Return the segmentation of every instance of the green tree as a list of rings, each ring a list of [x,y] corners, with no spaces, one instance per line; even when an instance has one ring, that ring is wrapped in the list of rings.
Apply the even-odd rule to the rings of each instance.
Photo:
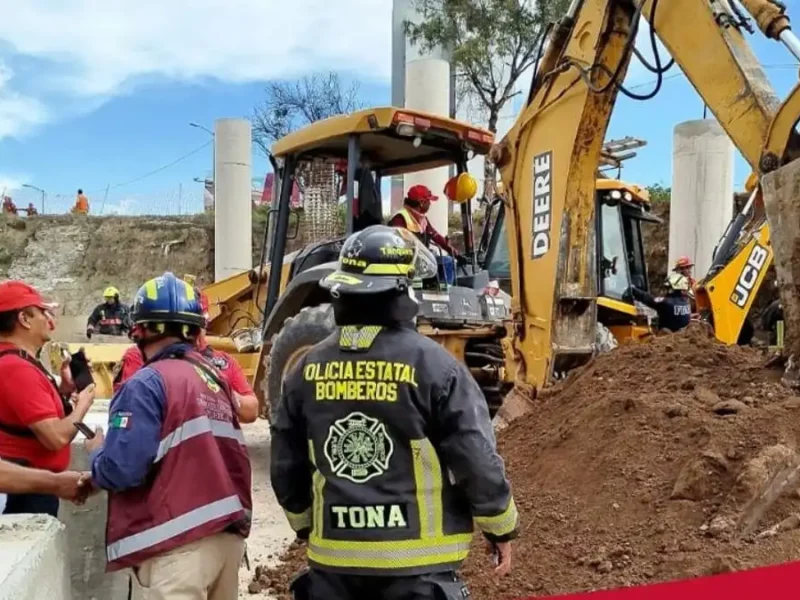
[[[496,134],[499,113],[508,102],[519,93],[514,87],[522,75],[537,61],[547,27],[566,12],[570,0],[414,0],[414,5],[421,17],[419,24],[407,20],[404,26],[411,42],[418,45],[424,54],[439,46],[449,51],[459,97],[466,89],[466,100],[478,110],[492,132]],[[486,183],[492,192],[495,174],[493,165],[486,161]]]
[[[651,203],[669,203],[671,198],[671,187],[666,187],[662,184],[658,183],[659,184],[652,184],[646,188],[650,196]]]

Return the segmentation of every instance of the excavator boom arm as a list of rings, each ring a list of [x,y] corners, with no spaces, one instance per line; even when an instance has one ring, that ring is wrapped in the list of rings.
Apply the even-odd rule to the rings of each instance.
[[[533,80],[528,102],[509,133],[490,154],[499,167],[507,194],[508,233],[514,303],[513,359],[517,366],[516,379],[540,388],[553,375],[591,357],[596,333],[597,243],[595,236],[595,174],[610,117],[634,50],[633,45],[639,19],[643,16],[756,173],[765,173],[799,156],[800,145],[793,128],[800,112],[800,100],[796,106],[791,96],[782,106],[744,37],[749,25],[742,11],[726,0],[574,0],[567,14],[554,29]],[[770,0],[747,0],[742,3],[764,33],[791,46],[793,39],[784,12]],[[665,66],[658,60],[654,70],[664,72]]]

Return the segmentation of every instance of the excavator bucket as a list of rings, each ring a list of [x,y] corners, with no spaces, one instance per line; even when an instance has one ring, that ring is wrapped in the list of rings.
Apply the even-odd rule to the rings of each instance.
[[[784,314],[785,332],[784,356],[788,359],[783,382],[795,388],[800,387],[800,286],[800,160],[794,160],[761,178],[764,201],[771,232],[771,238],[779,292]],[[755,251],[741,273],[737,287],[746,292],[751,281],[754,283],[761,267]]]

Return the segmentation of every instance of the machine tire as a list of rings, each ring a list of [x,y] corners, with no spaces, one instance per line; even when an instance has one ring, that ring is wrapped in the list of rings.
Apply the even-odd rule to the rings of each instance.
[[[298,314],[287,319],[277,334],[273,337],[270,352],[264,356],[265,377],[262,384],[267,406],[265,408],[266,415],[272,423],[274,399],[280,399],[283,380],[288,370],[303,357],[310,347],[328,337],[335,329],[333,309],[329,303],[316,306],[302,308]]]
[[[610,330],[600,322],[597,322],[596,327],[596,332],[595,351],[598,353],[603,353],[608,352],[618,347],[618,341]]]

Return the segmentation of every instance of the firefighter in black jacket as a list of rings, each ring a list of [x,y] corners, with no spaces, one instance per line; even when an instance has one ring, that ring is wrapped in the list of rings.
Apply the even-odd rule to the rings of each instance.
[[[128,334],[131,329],[128,307],[120,302],[120,292],[114,287],[107,287],[104,292],[104,303],[97,305],[88,319],[86,333],[88,339],[94,334],[119,336]]]
[[[692,313],[690,291],[690,281],[685,275],[678,273],[672,273],[669,277],[667,283],[669,290],[665,296],[657,298],[646,292],[635,287],[630,287],[630,292],[633,298],[655,310],[658,316],[658,324],[659,328],[676,332],[688,326],[691,320]]]
[[[271,427],[271,482],[277,498],[299,538],[308,540],[309,571],[294,581],[295,598],[334,600],[443,598],[461,600],[469,595],[456,571],[468,554],[474,523],[482,530],[501,576],[511,570],[511,540],[518,532],[518,516],[502,460],[498,454],[485,398],[467,368],[439,344],[417,333],[414,323],[418,310],[409,281],[435,276],[436,265],[432,255],[408,231],[384,226],[373,226],[351,236],[342,247],[338,269],[320,283],[331,293],[337,331],[311,349],[287,378]]]

